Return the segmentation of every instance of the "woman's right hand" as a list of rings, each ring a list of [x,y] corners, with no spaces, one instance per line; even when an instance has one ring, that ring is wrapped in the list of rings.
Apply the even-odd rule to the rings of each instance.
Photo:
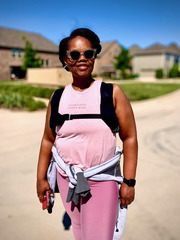
[[[44,196],[45,193],[47,190],[50,195],[52,194],[52,190],[50,188],[48,181],[45,179],[41,179],[43,180],[37,180],[37,195],[39,199],[40,202],[42,203]]]

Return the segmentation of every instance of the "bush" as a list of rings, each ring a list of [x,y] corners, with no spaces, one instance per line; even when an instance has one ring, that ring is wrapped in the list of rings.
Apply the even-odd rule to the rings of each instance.
[[[161,79],[165,76],[164,75],[163,69],[159,68],[161,69],[157,69],[156,72],[156,77],[157,79]]]
[[[174,64],[170,70],[169,72],[169,76],[170,78],[174,78],[178,77],[179,73],[179,71],[178,64]]]
[[[0,105],[1,105],[7,108],[22,108],[24,105],[24,99],[21,95],[14,93],[12,95],[2,94],[0,96]]]
[[[135,79],[139,77],[139,75],[135,73],[131,73],[133,74],[127,74],[126,80],[127,79]]]
[[[14,109],[12,108],[23,109],[28,109],[30,111],[34,111],[38,109],[46,108],[46,107],[45,103],[40,101],[36,101],[30,96],[25,96],[18,93],[6,94],[8,93],[1,93],[0,98],[0,106],[7,108]]]
[[[37,111],[35,110],[46,108],[46,107],[45,103],[41,101],[37,101],[33,100],[34,101],[29,101],[27,104],[28,110],[31,111]]]

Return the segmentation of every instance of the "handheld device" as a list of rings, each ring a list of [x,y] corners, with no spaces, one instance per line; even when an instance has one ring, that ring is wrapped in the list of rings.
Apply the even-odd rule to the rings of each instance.
[[[42,208],[43,210],[47,209],[48,213],[52,214],[50,213],[52,213],[52,209],[54,204],[54,195],[50,196],[52,195],[48,195],[50,194],[46,191],[46,192],[43,199],[42,204]]]
[[[46,190],[46,192],[43,199],[42,204],[42,209],[44,210],[49,208],[49,194]]]

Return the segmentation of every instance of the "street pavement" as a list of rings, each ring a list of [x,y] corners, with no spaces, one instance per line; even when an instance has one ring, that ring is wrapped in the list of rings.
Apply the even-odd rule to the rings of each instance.
[[[155,99],[132,103],[138,130],[139,155],[137,175],[136,198],[134,202],[128,208],[127,222],[124,235],[121,240],[179,240],[180,232],[180,189],[179,185],[180,181],[180,150],[179,146],[180,140],[180,91],[175,92]],[[55,205],[52,215],[42,210],[36,194],[36,176],[37,162],[40,143],[43,132],[46,112],[43,110],[34,112],[12,111],[4,109],[0,109],[0,174],[1,178],[0,185],[0,240],[43,240],[54,239],[73,240],[72,230],[64,230],[62,219],[64,212],[60,197],[56,193]],[[119,138],[116,144],[121,145]]]

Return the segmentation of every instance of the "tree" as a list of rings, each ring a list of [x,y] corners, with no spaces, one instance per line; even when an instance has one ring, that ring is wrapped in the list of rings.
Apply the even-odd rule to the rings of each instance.
[[[23,64],[21,68],[24,72],[25,70],[26,72],[27,68],[38,68],[42,66],[42,61],[40,57],[36,57],[37,51],[37,50],[32,48],[32,43],[29,41],[23,36],[23,40],[25,41],[25,45],[23,59],[22,58]]]
[[[121,71],[121,75],[123,79],[126,79],[128,75],[127,74],[126,70],[128,69],[132,69],[131,62],[132,57],[130,56],[129,55],[129,51],[123,47],[121,47],[121,52],[116,56],[115,57],[116,62],[114,64],[115,69],[119,70]]]

